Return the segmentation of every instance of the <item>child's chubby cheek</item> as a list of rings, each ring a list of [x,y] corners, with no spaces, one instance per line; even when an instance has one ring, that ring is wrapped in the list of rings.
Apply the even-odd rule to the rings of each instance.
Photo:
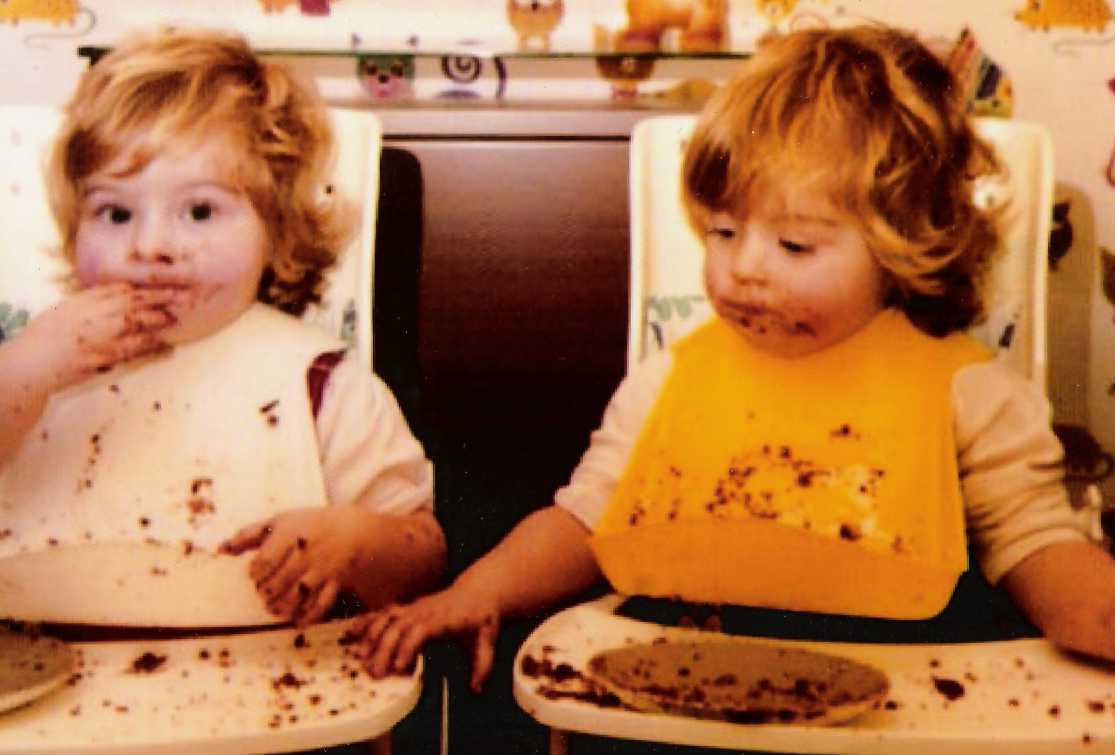
[[[105,271],[103,266],[99,260],[79,255],[75,263],[75,276],[81,288],[88,288],[113,282],[115,277]]]

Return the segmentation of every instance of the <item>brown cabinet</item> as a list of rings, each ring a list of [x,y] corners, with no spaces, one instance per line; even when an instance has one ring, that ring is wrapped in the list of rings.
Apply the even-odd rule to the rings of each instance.
[[[526,512],[549,503],[554,489],[565,481],[624,371],[628,292],[628,139],[635,121],[659,111],[609,106],[522,108],[449,103],[440,108],[394,108],[380,111],[385,127],[377,251],[375,368],[394,388],[437,466],[440,507],[448,527],[454,525],[463,560],[492,543]]]

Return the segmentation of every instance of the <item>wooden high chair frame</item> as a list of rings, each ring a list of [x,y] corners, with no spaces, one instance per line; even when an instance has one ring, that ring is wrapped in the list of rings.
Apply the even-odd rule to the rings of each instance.
[[[410,674],[377,681],[364,674],[343,638],[348,622],[337,620],[301,631],[285,627],[210,636],[162,636],[115,641],[79,641],[72,644],[80,661],[70,682],[21,708],[0,714],[0,755],[249,755],[298,751],[364,741],[372,753],[390,752],[392,728],[416,705],[421,687],[422,663]],[[62,115],[56,108],[0,106],[0,253],[6,273],[0,281],[0,332],[15,330],[29,316],[61,296],[59,278],[66,268],[54,252],[59,240],[46,204],[42,180],[45,153]],[[371,315],[381,127],[373,112],[335,108],[330,111],[338,144],[332,187],[359,206],[362,221],[341,264],[330,273],[325,301],[304,316],[348,340],[371,370],[372,342]]]
[[[788,753],[910,755],[1059,755],[1115,749],[1115,721],[1108,708],[1111,671],[1072,659],[1041,638],[964,644],[886,645],[787,641],[782,643],[831,652],[867,662],[887,671],[891,685],[888,704],[845,725],[745,725],[642,712],[595,703],[593,689],[585,684],[589,659],[598,651],[635,642],[704,639],[738,642],[742,639],[690,629],[668,628],[615,615],[624,597],[615,594],[564,610],[541,624],[520,648],[514,667],[514,694],[523,710],[551,729],[551,754],[562,755],[570,750],[572,733],[693,746]],[[685,221],[679,189],[682,146],[692,127],[693,116],[652,117],[636,125],[631,142],[631,289],[628,365],[634,365],[652,350],[664,348],[710,314],[701,285],[702,246]],[[1037,125],[980,118],[976,128],[997,147],[1007,170],[1004,176],[976,188],[979,201],[1008,201],[1003,251],[992,276],[988,320],[973,332],[1004,360],[1044,389],[1046,377],[1046,290],[1047,244],[1052,215],[1053,163],[1050,137]]]

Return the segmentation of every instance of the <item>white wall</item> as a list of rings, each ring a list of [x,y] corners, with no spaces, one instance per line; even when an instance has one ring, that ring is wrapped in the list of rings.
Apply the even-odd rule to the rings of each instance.
[[[1115,449],[1115,398],[1107,393],[1115,378],[1115,331],[1111,306],[1099,292],[1098,247],[1115,248],[1115,188],[1105,180],[1104,170],[1115,143],[1115,95],[1107,84],[1115,75],[1115,21],[1100,32],[1065,26],[1036,32],[1014,19],[1024,0],[942,0],[932,3],[897,0],[786,0],[793,8],[789,23],[847,23],[869,17],[918,31],[924,36],[953,40],[965,25],[971,28],[990,56],[1005,69],[1013,82],[1016,118],[1042,123],[1051,131],[1056,149],[1058,197],[1071,199],[1076,244],[1051,277],[1050,314],[1051,396],[1058,420],[1087,425],[1106,447]],[[458,0],[338,0],[328,16],[303,16],[296,4],[267,14],[258,0],[190,0],[88,0],[80,9],[75,2],[72,23],[55,24],[26,18],[14,25],[0,24],[0,102],[62,102],[85,64],[73,52],[78,44],[110,43],[129,27],[181,21],[238,28],[260,46],[351,46],[404,48],[416,38],[419,45],[434,47],[467,43],[500,50],[514,47],[514,38],[506,19],[505,0],[470,2]],[[520,87],[515,94],[605,97],[610,91],[585,61],[519,63],[530,71],[511,83]],[[566,17],[552,40],[557,49],[585,49],[591,44],[593,23],[614,26],[623,20],[623,0],[566,0]],[[769,25],[752,0],[732,0],[732,44],[745,50]]]

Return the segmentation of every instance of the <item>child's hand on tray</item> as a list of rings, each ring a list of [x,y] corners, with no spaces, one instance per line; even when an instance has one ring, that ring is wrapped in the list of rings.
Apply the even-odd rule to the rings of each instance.
[[[499,612],[494,602],[483,594],[473,594],[458,586],[423,597],[408,605],[395,605],[366,615],[355,624],[351,634],[360,642],[355,655],[363,661],[366,670],[376,679],[395,673],[402,673],[411,669],[423,644],[431,639],[453,635],[461,637],[466,643],[472,660],[471,687],[477,693],[492,670],[496,641],[499,630]]]
[[[350,573],[356,564],[359,529],[349,521],[353,512],[344,507],[293,509],[244,528],[222,544],[221,551],[231,555],[239,555],[250,550],[258,551],[250,563],[249,573],[269,611],[300,626],[311,624],[324,616],[342,590],[347,589],[352,581]]]

